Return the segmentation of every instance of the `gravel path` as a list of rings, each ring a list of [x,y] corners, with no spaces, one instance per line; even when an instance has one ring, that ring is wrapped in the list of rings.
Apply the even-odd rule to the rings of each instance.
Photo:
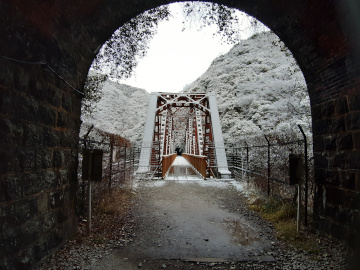
[[[248,209],[242,186],[236,181],[202,181],[157,181],[138,183],[135,188],[136,194],[132,204],[131,216],[127,221],[124,239],[97,245],[91,244],[71,243],[57,254],[47,260],[40,269],[165,269],[318,269],[346,269],[346,248],[338,244],[319,238],[323,245],[320,255],[315,257],[307,253],[287,247],[276,238],[272,227],[269,223],[261,219],[258,214]]]

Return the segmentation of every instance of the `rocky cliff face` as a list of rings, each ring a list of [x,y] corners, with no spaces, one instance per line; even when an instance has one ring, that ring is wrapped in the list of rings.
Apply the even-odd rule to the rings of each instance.
[[[204,74],[184,89],[185,92],[216,92],[225,143],[236,141],[243,137],[273,133],[281,134],[285,133],[298,132],[297,124],[301,124],[310,136],[310,128],[311,124],[309,99],[304,78],[293,57],[281,41],[272,32],[266,32],[252,37],[235,46],[226,54],[215,59]],[[90,117],[83,117],[83,127],[94,124],[96,128],[124,137],[134,142],[141,142],[149,99],[149,94],[145,90],[113,82],[108,80],[102,88],[103,96],[97,107],[97,111]]]
[[[226,54],[215,59],[207,71],[195,81],[184,89],[184,92],[216,92],[225,142],[235,141],[240,137],[248,137],[260,134],[298,132],[297,124],[301,124],[309,134],[311,124],[309,99],[304,78],[294,59],[291,54],[277,36],[270,32],[266,32],[252,37],[235,46]]]
[[[95,112],[90,116],[82,116],[81,137],[86,131],[88,126],[94,125],[97,129],[105,131],[110,133],[119,135],[133,142],[141,142],[145,122],[150,95],[145,90],[107,80],[101,90],[103,95],[96,107]]]

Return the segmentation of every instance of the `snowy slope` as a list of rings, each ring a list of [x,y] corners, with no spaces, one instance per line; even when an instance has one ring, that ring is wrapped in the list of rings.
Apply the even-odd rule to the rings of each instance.
[[[211,65],[205,73],[195,81],[186,87],[185,92],[213,92],[217,93],[217,99],[225,142],[237,141],[242,137],[250,137],[275,132],[279,134],[288,134],[292,132],[298,133],[297,124],[301,124],[310,136],[310,106],[304,78],[291,54],[274,34],[267,32],[255,36],[235,46],[226,54],[214,59]],[[108,80],[102,90],[104,94],[97,107],[97,111],[90,117],[83,116],[82,135],[88,126],[92,124],[99,129],[122,136],[134,142],[141,142],[149,99],[149,94],[145,90],[113,82]]]
[[[98,129],[111,133],[119,135],[133,142],[141,142],[145,122],[150,95],[145,90],[107,80],[102,89],[103,95],[96,107],[96,111],[90,116],[82,116],[83,123],[81,128],[80,137],[86,132],[88,126],[94,125]]]
[[[246,137],[257,135],[273,133],[287,133],[291,130],[298,132],[297,124],[301,124],[308,133],[310,128],[310,106],[304,78],[293,57],[276,35],[270,32],[266,32],[254,36],[233,47],[228,53],[215,59],[205,73],[195,81],[184,89],[184,92],[216,92],[225,142],[232,142],[241,136]]]

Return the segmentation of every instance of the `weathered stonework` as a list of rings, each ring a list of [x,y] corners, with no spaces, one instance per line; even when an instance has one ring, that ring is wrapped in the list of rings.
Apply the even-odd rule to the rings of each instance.
[[[0,0],[0,56],[10,57],[25,62],[16,62],[0,57],[0,269],[28,269],[55,250],[74,234],[76,226],[76,218],[74,202],[77,185],[77,149],[80,120],[80,104],[81,96],[71,89],[58,75],[62,77],[75,88],[82,89],[91,63],[98,49],[116,29],[135,16],[148,9],[175,1],[155,0],[102,1],[98,0],[42,1]],[[240,9],[259,19],[275,32],[291,50],[305,76],[311,101],[313,122],[315,173],[317,183],[314,210],[315,227],[318,231],[353,245],[359,244],[360,226],[360,37],[354,10],[347,5],[348,1],[328,0],[294,0],[288,1],[276,0],[243,1],[217,0],[216,2]],[[25,63],[43,61],[49,65]],[[53,73],[48,67],[52,68],[57,74]]]

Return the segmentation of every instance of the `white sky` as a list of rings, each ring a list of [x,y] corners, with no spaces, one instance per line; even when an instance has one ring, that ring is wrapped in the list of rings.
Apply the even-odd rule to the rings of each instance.
[[[183,32],[183,17],[181,11],[181,4],[170,4],[171,13],[173,16],[168,21],[164,21],[159,24],[157,33],[150,42],[149,49],[146,56],[140,60],[132,76],[128,79],[118,81],[121,83],[144,89],[149,92],[178,92],[182,90],[184,86],[191,83],[205,72],[214,58],[229,51],[233,45],[225,44],[221,43],[220,37],[214,34],[216,30],[216,26],[211,26],[204,28],[200,31],[187,27]],[[249,21],[243,13],[237,12],[242,24],[238,28],[245,29],[249,28]],[[238,32],[242,39],[249,37],[252,34],[248,31],[244,30]]]

